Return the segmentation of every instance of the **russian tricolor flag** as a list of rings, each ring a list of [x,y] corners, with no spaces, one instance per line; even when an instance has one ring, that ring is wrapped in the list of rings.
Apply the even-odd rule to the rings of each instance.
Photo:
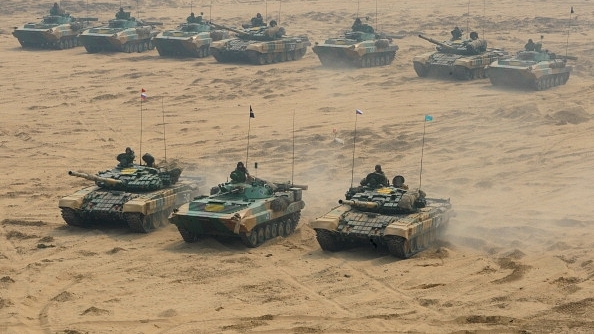
[[[146,100],[147,97],[146,92],[146,91],[143,87],[141,90],[141,95],[140,95],[142,100]]]

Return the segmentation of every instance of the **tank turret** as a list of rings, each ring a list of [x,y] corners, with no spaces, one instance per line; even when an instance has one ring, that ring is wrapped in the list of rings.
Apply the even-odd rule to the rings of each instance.
[[[455,50],[455,48],[450,45],[443,43],[429,37],[427,37],[421,34],[419,34],[418,37],[425,40],[430,42],[431,43],[435,44],[444,49]]]

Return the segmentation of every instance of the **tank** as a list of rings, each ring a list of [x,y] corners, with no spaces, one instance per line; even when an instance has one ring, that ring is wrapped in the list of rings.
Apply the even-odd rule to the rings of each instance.
[[[433,76],[442,77],[451,77],[458,80],[470,80],[486,78],[485,67],[495,61],[508,55],[507,52],[501,49],[487,48],[487,42],[481,39],[469,40],[463,41],[459,40],[440,42],[423,35],[417,35],[421,38],[437,45],[435,52],[431,52],[416,56],[412,59],[415,71],[419,77]]]
[[[219,62],[245,62],[258,65],[269,64],[279,62],[296,60],[300,59],[305,55],[307,48],[311,44],[307,36],[303,35],[295,37],[284,36],[285,32],[284,28],[276,26],[272,22],[271,26],[254,27],[241,30],[236,29],[212,23],[211,24],[220,29],[224,29],[235,33],[236,37],[212,42],[211,47],[211,52],[214,58]]]
[[[154,159],[146,153],[142,160],[153,160],[149,165],[140,165],[120,159],[121,163],[111,169],[99,172],[95,175],[72,171],[68,171],[69,175],[86,179],[96,184],[89,186],[59,200],[62,217],[68,225],[74,226],[85,227],[96,225],[127,225],[133,232],[147,233],[156,229],[167,221],[167,217],[174,209],[198,195],[199,187],[205,181],[199,178],[180,180],[182,169],[175,164],[171,164],[161,167],[153,166]]]
[[[545,90],[555,86],[564,85],[569,79],[572,67],[567,65],[567,60],[577,60],[577,58],[572,56],[560,56],[538,48],[538,50],[526,51],[527,50],[519,51],[514,57],[496,60],[486,67],[486,71],[491,83],[496,86],[509,86],[527,89],[540,90]]]
[[[185,23],[181,24],[174,30],[169,30],[161,32],[153,38],[153,43],[157,49],[160,56],[187,57],[203,58],[210,55],[210,44],[215,41],[230,37],[228,31],[224,30],[215,30],[206,22],[198,23]]]
[[[120,15],[116,14],[116,19],[109,20],[108,25],[90,28],[82,32],[79,37],[81,43],[89,53],[94,53],[102,51],[113,51],[130,53],[133,52],[143,52],[147,50],[153,50],[154,46],[152,40],[159,32],[155,26],[163,24],[159,22],[147,22],[130,17],[130,12],[125,12]]]
[[[387,247],[390,254],[399,258],[407,258],[425,249],[434,243],[447,226],[453,213],[451,204],[449,199],[426,198],[425,192],[418,190],[410,190],[399,187],[389,186],[377,188],[364,186],[350,188],[346,193],[345,199],[338,201],[339,205],[310,224],[315,231],[317,240],[323,250],[328,251],[337,251],[350,247],[360,245],[367,245]]]
[[[355,22],[351,31],[347,31],[344,35],[337,37],[327,39],[321,44],[316,42],[312,49],[319,59],[323,66],[330,66],[343,65],[359,67],[368,67],[390,65],[395,58],[398,46],[392,43],[392,38],[384,34],[379,34],[375,33],[372,27],[366,24],[361,24],[360,20]]]
[[[80,45],[78,36],[84,30],[90,27],[90,22],[94,21],[98,21],[98,18],[90,18],[86,17],[78,18],[73,17],[68,14],[62,14],[58,15],[50,15],[44,16],[40,22],[27,23],[20,27],[16,27],[12,33],[18,40],[22,47],[32,47],[62,50],[75,47]]]
[[[168,221],[176,225],[184,241],[189,243],[196,242],[200,236],[209,236],[232,237],[240,238],[247,247],[254,248],[273,238],[290,235],[296,228],[305,204],[302,198],[302,191],[307,189],[307,186],[287,183],[273,183],[258,179],[254,179],[243,182],[234,181],[233,173],[231,182],[220,184],[212,189],[210,196],[200,196],[185,204],[171,214]]]

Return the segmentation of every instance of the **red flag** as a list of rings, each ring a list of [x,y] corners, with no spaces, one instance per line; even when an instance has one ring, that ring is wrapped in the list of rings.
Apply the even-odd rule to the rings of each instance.
[[[143,87],[141,90],[141,99],[144,100],[147,98],[146,91]]]

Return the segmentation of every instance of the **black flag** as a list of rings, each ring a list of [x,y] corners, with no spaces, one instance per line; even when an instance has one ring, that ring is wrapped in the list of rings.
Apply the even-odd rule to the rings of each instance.
[[[254,112],[253,111],[251,105],[250,106],[250,113],[249,117],[251,118],[255,118]]]

